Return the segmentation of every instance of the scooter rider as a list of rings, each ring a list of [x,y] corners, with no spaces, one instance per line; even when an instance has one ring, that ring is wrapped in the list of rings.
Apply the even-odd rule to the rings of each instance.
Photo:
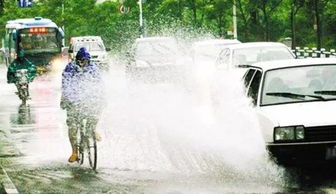
[[[20,50],[18,54],[16,59],[8,66],[7,73],[7,83],[16,83],[17,81],[17,79],[15,75],[16,71],[20,69],[27,69],[28,73],[28,78],[29,82],[32,82],[37,75],[37,70],[35,65],[33,64],[26,58],[23,50]]]
[[[65,68],[62,75],[62,87],[61,108],[67,110],[67,117],[66,121],[68,128],[68,134],[72,149],[72,153],[68,161],[70,162],[74,162],[78,160],[77,149],[77,141],[76,136],[78,128],[77,129],[78,124],[83,118],[87,119],[87,124],[90,124],[94,130],[95,129],[103,106],[103,88],[101,76],[99,69],[95,63],[90,62],[90,55],[86,49],[83,46],[78,52],[74,61],[70,62]]]
[[[18,85],[16,84],[18,81],[18,77],[17,79],[16,74],[17,70],[24,69],[28,70],[27,71],[27,76],[28,82],[32,82],[37,75],[37,69],[35,65],[33,64],[26,58],[23,50],[20,50],[18,54],[16,59],[8,66],[7,73],[7,83],[14,83],[18,88]]]

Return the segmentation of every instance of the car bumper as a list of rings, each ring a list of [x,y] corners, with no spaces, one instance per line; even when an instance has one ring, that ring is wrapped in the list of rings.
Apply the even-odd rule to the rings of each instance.
[[[311,143],[293,144],[289,144],[275,145],[277,144],[268,145],[267,148],[271,155],[278,163],[283,164],[294,164],[292,165],[298,164],[302,165],[303,164],[311,164],[319,162],[336,162],[336,142],[322,142],[318,143]]]

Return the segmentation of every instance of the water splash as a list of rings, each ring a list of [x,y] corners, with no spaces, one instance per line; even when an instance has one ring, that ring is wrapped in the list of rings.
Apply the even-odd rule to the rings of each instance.
[[[176,173],[185,176],[209,176],[215,179],[218,184],[240,182],[262,185],[264,187],[277,187],[282,184],[282,170],[269,160],[255,114],[249,99],[245,98],[240,75],[233,71],[219,72],[214,69],[212,65],[205,62],[200,66],[189,69],[187,78],[182,82],[151,83],[140,81],[129,81],[123,76],[124,70],[124,64],[114,58],[115,62],[106,78],[109,103],[104,112],[99,127],[107,140],[104,145],[101,161],[103,166],[121,169],[146,170]]]

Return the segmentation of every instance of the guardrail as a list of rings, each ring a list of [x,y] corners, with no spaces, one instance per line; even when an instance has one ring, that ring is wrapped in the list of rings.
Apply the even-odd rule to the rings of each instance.
[[[336,50],[334,49],[330,49],[328,52],[326,49],[322,48],[319,50],[315,49],[317,48],[311,48],[305,47],[303,48],[297,47],[293,50],[292,50],[297,57],[298,58],[336,58]]]

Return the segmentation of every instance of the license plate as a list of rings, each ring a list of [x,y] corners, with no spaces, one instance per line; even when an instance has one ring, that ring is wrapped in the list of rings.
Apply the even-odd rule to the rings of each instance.
[[[329,160],[336,159],[336,146],[332,146],[334,147],[328,147],[326,150],[326,160]]]

